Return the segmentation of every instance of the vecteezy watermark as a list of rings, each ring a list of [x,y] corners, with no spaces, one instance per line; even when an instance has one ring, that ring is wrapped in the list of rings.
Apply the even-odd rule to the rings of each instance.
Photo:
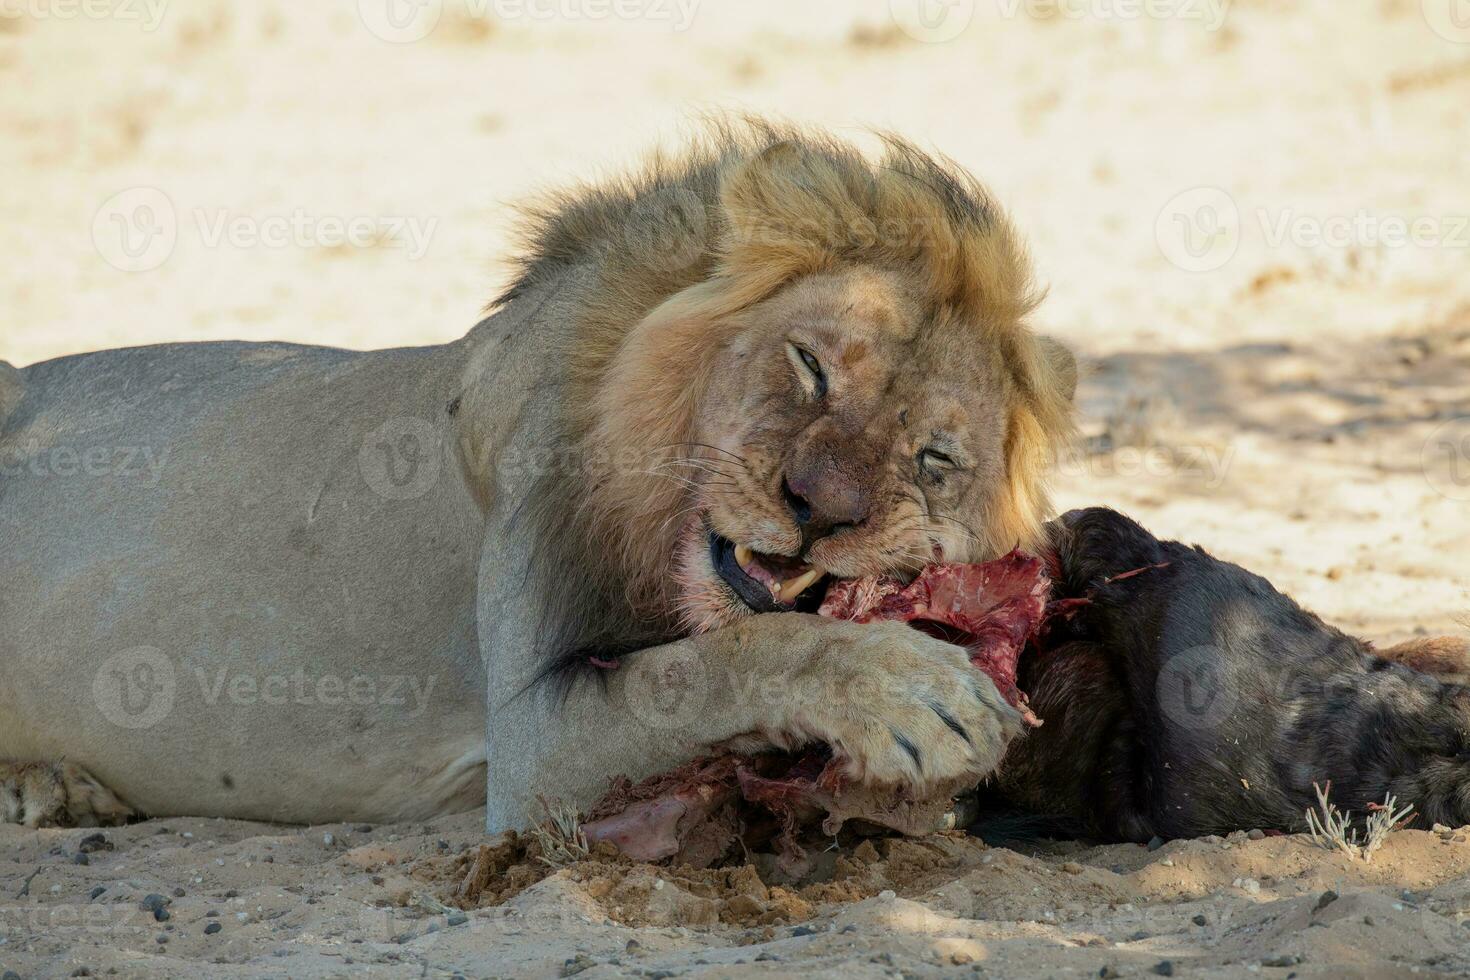
[[[107,200],[93,217],[92,234],[94,245],[103,259],[116,268],[126,272],[143,272],[158,268],[172,255],[178,239],[178,217],[171,199],[159,189],[150,187],[135,187],[121,191]]]
[[[896,25],[911,38],[924,43],[944,43],[959,37],[970,25],[976,13],[976,0],[889,0],[890,15]]]
[[[1240,212],[1233,198],[1221,188],[1201,187],[1180,193],[1167,202],[1157,218],[1155,228],[1156,240],[1164,256],[1178,268],[1194,272],[1212,271],[1223,267],[1237,252],[1240,242]]]
[[[198,667],[192,672],[204,701],[209,707],[224,703],[247,706],[320,706],[332,708],[347,705],[364,707],[373,706],[406,707],[405,718],[417,718],[423,714],[437,681],[437,675],[420,678],[414,675],[383,675],[360,673],[345,676],[329,673],[311,675],[302,667],[288,673],[249,674],[222,668],[211,671]]]
[[[669,729],[688,725],[696,719],[704,708],[708,687],[708,676],[705,664],[695,652],[674,644],[645,650],[620,667],[619,673],[623,675],[622,696],[631,715],[652,729]]]
[[[432,33],[442,16],[443,0],[358,0],[359,19],[370,32],[381,39],[393,43],[410,43],[422,40]]]
[[[1421,7],[1425,21],[1436,34],[1448,41],[1459,44],[1470,44],[1470,0],[1421,0]]]
[[[1177,652],[1162,664],[1156,677],[1155,693],[1164,718],[1176,728],[1197,731],[1216,728],[1230,716],[1238,699],[1238,693],[1229,681],[1226,665],[1227,659],[1221,650],[1206,644]]]
[[[92,224],[92,238],[99,255],[112,266],[127,273],[155,270],[171,257],[183,232],[189,232],[200,246],[211,249],[227,246],[239,249],[266,248],[340,249],[401,248],[411,262],[425,256],[438,226],[438,218],[413,216],[315,214],[301,207],[285,213],[260,215],[223,208],[192,208],[182,216],[169,196],[155,187],[133,187],[113,195],[98,210]]]
[[[1337,214],[1304,213],[1293,208],[1255,208],[1247,221],[1234,198],[1221,188],[1201,187],[1178,194],[1167,202],[1156,220],[1156,238],[1163,256],[1178,268],[1196,273],[1221,269],[1236,255],[1246,232],[1257,234],[1267,249],[1295,248],[1310,251],[1360,249],[1470,249],[1470,214],[1410,215],[1377,212],[1364,208]]]
[[[108,20],[137,23],[144,32],[153,32],[162,24],[170,0],[0,0],[0,19],[23,18],[40,21],[45,20],[69,21],[74,20]]]
[[[602,22],[611,20],[638,21],[667,24],[672,31],[682,34],[692,26],[701,0],[461,0],[464,11],[473,20],[554,22]],[[445,0],[358,0],[359,17],[368,31],[382,40],[400,44],[417,42],[429,37],[441,22]]]
[[[406,718],[418,718],[425,712],[439,676],[421,676],[360,671],[351,673],[309,672],[304,666],[290,670],[253,672],[227,666],[180,671],[174,659],[155,647],[138,647],[113,654],[101,663],[93,679],[93,698],[104,718],[120,728],[135,730],[157,727],[186,698],[214,708],[222,704],[251,707],[376,707],[403,708]]]
[[[1449,499],[1470,502],[1470,415],[1447,421],[1436,427],[1424,443],[1421,456],[1421,467],[1427,482],[1437,492]]]
[[[1230,444],[1225,446],[1203,445],[1122,446],[1103,453],[1066,453],[1057,462],[1058,473],[1071,477],[1088,478],[1177,478],[1194,482],[1209,490],[1219,489],[1225,482],[1236,455],[1236,445]]]
[[[160,650],[150,647],[138,647],[111,655],[102,662],[94,676],[93,685],[94,700],[105,719],[118,727],[131,730],[151,728],[165,719],[172,711],[177,685],[174,667],[171,659]]]
[[[1278,248],[1290,245],[1305,249],[1362,247],[1369,248],[1470,248],[1470,215],[1421,216],[1381,215],[1362,209],[1349,214],[1323,216],[1298,213],[1289,208],[1274,212],[1260,208],[1256,213],[1268,248]]]
[[[1189,22],[1198,22],[1206,31],[1213,32],[1222,28],[1228,17],[1231,0],[995,0],[1002,17],[1012,20],[1021,14],[1036,19],[1061,19],[1079,21],[1123,22],[1147,20]]]
[[[433,424],[422,418],[405,416],[389,419],[366,435],[359,448],[359,469],[369,488],[378,495],[388,500],[401,501],[415,499],[427,492],[437,483],[444,464],[445,446],[438,430]]]
[[[0,477],[16,477],[25,475],[43,477],[113,479],[134,481],[152,487],[159,483],[169,455],[167,446],[156,452],[152,446],[93,446],[79,447],[68,445],[43,446],[39,440],[31,439],[0,448]]]
[[[40,936],[111,936],[144,932],[147,922],[136,903],[96,903],[82,906],[66,904],[0,906],[0,943],[7,939],[30,940]]]

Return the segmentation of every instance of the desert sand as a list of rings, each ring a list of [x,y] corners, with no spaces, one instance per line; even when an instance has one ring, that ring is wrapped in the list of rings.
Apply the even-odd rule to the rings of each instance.
[[[1084,441],[1058,475],[1060,505],[1109,504],[1260,573],[1332,622],[1375,641],[1470,630],[1470,20],[1460,0],[1185,0],[1155,3],[956,1],[925,22],[905,0],[833,4],[653,2],[611,6],[428,0],[408,22],[385,18],[385,0],[280,3],[0,0],[0,207],[9,246],[0,270],[0,358],[19,364],[96,348],[177,340],[264,338],[361,347],[434,343],[464,333],[503,278],[516,201],[539,188],[615,170],[654,143],[673,144],[703,110],[764,111],[862,136],[862,126],[889,127],[954,157],[991,185],[1029,238],[1049,294],[1034,323],[1075,347],[1087,369],[1079,395]],[[485,840],[469,813],[425,825],[289,827],[203,819],[149,820],[83,843],[91,831],[0,828],[0,974],[6,976],[588,976],[896,975],[1381,977],[1470,975],[1470,832],[1399,831],[1368,864],[1317,847],[1306,837],[1248,835],[1145,847],[1056,844],[1017,852],[950,835],[835,853],[826,883],[781,889],[746,872],[696,873],[591,860],[547,875],[524,862],[495,894],[465,901],[456,888]],[[165,919],[139,907],[150,894],[168,899]]]

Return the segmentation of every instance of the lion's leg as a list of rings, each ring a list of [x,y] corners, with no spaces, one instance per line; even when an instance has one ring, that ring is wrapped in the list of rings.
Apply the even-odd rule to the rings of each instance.
[[[0,760],[0,822],[18,823],[28,827],[76,827],[120,825],[136,813],[82,767],[66,761],[52,763]]]

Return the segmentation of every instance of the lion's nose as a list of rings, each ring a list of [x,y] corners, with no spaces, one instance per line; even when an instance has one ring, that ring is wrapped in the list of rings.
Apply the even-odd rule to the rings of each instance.
[[[857,482],[834,467],[823,467],[812,470],[789,472],[782,482],[783,498],[793,517],[801,528],[804,544],[808,544],[837,531],[862,524],[869,517],[870,501]]]

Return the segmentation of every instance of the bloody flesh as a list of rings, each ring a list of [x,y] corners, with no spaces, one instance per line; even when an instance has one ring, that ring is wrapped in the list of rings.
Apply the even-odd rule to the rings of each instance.
[[[799,867],[805,854],[799,840],[805,830],[832,836],[849,820],[916,836],[941,829],[951,797],[946,793],[932,799],[914,799],[895,789],[847,784],[823,746],[795,754],[770,752],[751,757],[729,755],[695,760],[678,769],[634,784],[619,776],[608,795],[594,807],[583,829],[590,842],[611,841],[632,858],[704,865],[714,863],[740,843],[749,848],[772,841],[788,867]],[[887,620],[904,622],[967,649],[973,665],[991,678],[1000,693],[1033,725],[1039,724],[1016,685],[1018,658],[1040,627],[1047,610],[1050,582],[1040,559],[1017,551],[998,559],[978,564],[931,564],[909,582],[885,576],[832,582],[818,614],[863,623]]]

